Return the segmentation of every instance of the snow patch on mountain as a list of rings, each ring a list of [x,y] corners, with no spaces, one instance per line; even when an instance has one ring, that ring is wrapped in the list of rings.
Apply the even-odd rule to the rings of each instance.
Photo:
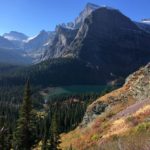
[[[150,19],[144,19],[143,18],[142,23],[150,24]]]

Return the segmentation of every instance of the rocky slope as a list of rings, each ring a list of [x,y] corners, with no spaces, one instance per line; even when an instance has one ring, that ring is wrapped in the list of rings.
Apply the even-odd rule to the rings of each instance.
[[[97,100],[88,107],[82,122],[78,128],[71,132],[66,134],[62,134],[62,143],[61,145],[62,149],[72,147],[73,149],[84,150],[92,149],[101,150],[110,150],[110,148],[113,150],[118,150],[121,142],[122,149],[142,149],[146,150],[146,148],[150,149],[150,145],[148,144],[150,128],[149,118],[150,112],[150,64],[149,64],[134,73],[129,76],[126,80],[126,82],[123,87],[110,93],[105,95]],[[143,139],[138,139],[141,135]],[[127,140],[131,138],[133,140]]]
[[[150,98],[150,92],[149,94],[150,88],[150,64],[149,64],[147,65],[129,76],[126,80],[126,82],[122,88],[104,96],[105,97],[102,97],[96,101],[90,106],[89,107],[85,115],[83,120],[82,125],[85,125],[94,119],[96,116],[105,111],[106,108],[110,108],[108,107],[122,101],[127,101],[130,99],[138,101],[141,101]]]

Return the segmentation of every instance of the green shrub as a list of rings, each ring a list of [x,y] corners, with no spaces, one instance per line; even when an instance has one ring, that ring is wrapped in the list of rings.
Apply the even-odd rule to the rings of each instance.
[[[91,140],[96,141],[99,139],[99,135],[98,134],[94,134],[91,138]]]
[[[150,130],[150,123],[148,122],[144,122],[146,123],[139,124],[135,129],[135,131],[139,133],[142,132],[147,132],[148,130],[149,128]]]

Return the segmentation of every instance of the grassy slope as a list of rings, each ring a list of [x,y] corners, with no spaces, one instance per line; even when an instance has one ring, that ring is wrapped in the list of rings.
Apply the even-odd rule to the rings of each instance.
[[[144,85],[144,87],[150,83],[148,79],[149,75],[147,71],[145,77],[143,74],[143,70],[139,70],[141,71],[136,72],[132,78],[121,88],[110,93],[105,95],[106,96],[101,97],[88,107],[87,112],[91,112],[95,108],[98,103],[105,102],[110,106],[105,111],[105,112],[100,115],[94,120],[85,127],[80,127],[66,134],[62,134],[61,137],[62,142],[60,147],[64,150],[72,146],[73,150],[118,150],[122,149],[129,150],[149,150],[150,148],[149,139],[150,141],[150,124],[149,120],[150,112],[150,100],[146,99],[142,101],[138,101],[135,97],[134,92],[132,92],[134,83],[138,85]],[[140,92],[137,90],[138,94]]]
[[[127,103],[119,103],[110,109],[108,110],[91,123],[85,128],[78,128],[75,130],[67,134],[62,134],[62,139],[61,148],[64,149],[70,147],[71,144],[75,150],[87,150],[96,149],[94,150],[100,149],[100,147],[106,150],[111,150],[107,147],[112,144],[113,144],[119,140],[119,139],[123,140],[124,144],[126,143],[128,138],[132,134],[128,134],[132,131],[133,140],[135,140],[137,135],[136,135],[138,130],[144,130],[143,135],[144,133],[143,137],[148,138],[146,135],[146,132],[149,131],[150,124],[147,123],[149,122],[143,122],[149,117],[150,113],[150,102],[149,100],[144,102],[144,104],[137,104],[142,107],[140,107],[136,106],[138,105],[133,103],[136,102],[132,99],[129,99]],[[116,145],[113,146],[115,147],[111,149],[118,150],[114,148],[117,146]],[[133,109],[134,110],[130,111],[131,107],[131,105]],[[112,92],[111,96],[116,93]],[[107,97],[103,96],[104,100]],[[125,142],[123,139],[124,137],[126,140]],[[105,146],[102,144],[105,143]],[[131,145],[134,143],[130,144]]]

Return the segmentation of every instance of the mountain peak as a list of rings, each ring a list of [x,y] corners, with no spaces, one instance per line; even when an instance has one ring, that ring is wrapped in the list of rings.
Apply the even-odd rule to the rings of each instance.
[[[105,5],[99,5],[101,6],[91,3],[87,3],[85,9],[88,9],[95,10],[99,8],[105,8],[111,10],[115,10],[115,8]]]
[[[81,12],[77,18],[76,18],[74,23],[75,27],[75,28],[79,28],[84,21],[87,16],[91,14],[91,12],[92,12],[99,8],[101,6],[95,5],[97,4],[87,3],[85,7]]]
[[[22,33],[15,31],[11,31],[8,33],[3,34],[3,37],[11,41],[15,40],[18,41],[22,41],[27,39],[28,37],[28,36]]]
[[[93,8],[94,9],[99,8],[99,6],[95,4],[88,2],[90,3],[87,3],[85,8]]]

